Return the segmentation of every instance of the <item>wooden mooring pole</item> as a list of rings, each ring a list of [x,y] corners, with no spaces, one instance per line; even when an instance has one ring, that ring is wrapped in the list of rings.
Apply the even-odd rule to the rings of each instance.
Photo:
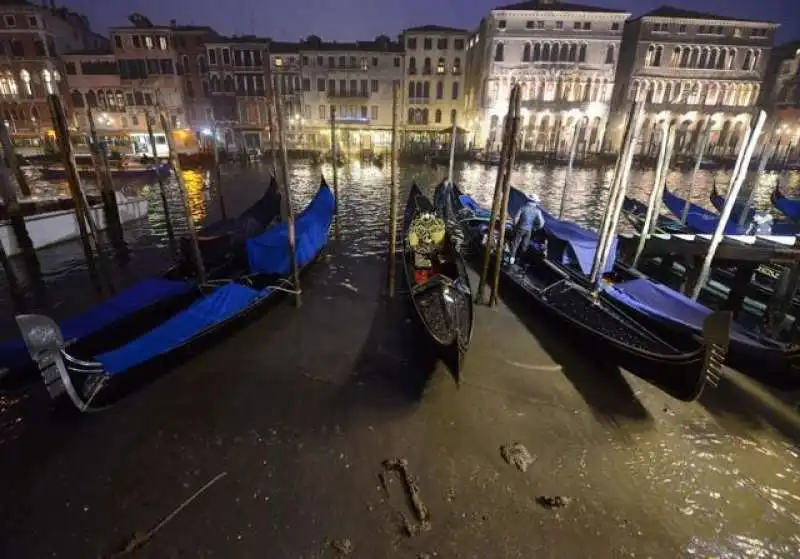
[[[24,196],[31,196],[31,191],[28,182],[15,151],[12,139],[7,127],[4,122],[0,122],[0,141],[5,157],[7,166],[16,179],[20,193]]]
[[[283,207],[288,228],[288,239],[291,263],[291,269],[296,308],[302,306],[302,296],[296,252],[296,236],[294,214],[290,192],[289,182],[288,159],[285,132],[285,123],[281,95],[276,92],[276,82],[273,86],[276,119],[281,158],[281,174],[283,186]]]
[[[681,222],[684,226],[687,220],[692,196],[697,175],[701,166],[704,155],[708,146],[712,130],[715,124],[715,121],[709,121],[704,131],[698,151],[688,191],[686,195],[686,202],[681,214]]]
[[[337,153],[336,138],[336,128],[335,124],[336,114],[336,107],[332,105],[330,106],[331,144],[331,152],[332,164],[333,182],[335,202],[335,236],[338,241],[340,237],[339,197],[338,186]]]
[[[113,287],[107,274],[107,269],[104,264],[105,254],[102,248],[102,243],[98,236],[98,231],[92,215],[91,210],[81,184],[72,149],[66,115],[60,98],[55,94],[49,94],[48,101],[57,142],[64,162],[69,187],[75,206],[76,219],[87,265],[90,275],[101,290],[106,289],[113,293]]]
[[[145,116],[149,142],[153,155],[153,171],[157,180],[161,200],[164,214],[164,218],[168,237],[168,241],[171,253],[174,255],[176,250],[175,241],[175,237],[172,225],[168,200],[164,183],[161,173],[159,171],[159,160],[157,150],[157,146],[152,124],[151,118],[154,118],[148,111]]]
[[[506,163],[506,167],[503,172],[502,198],[500,208],[499,221],[501,225],[498,242],[498,247],[495,253],[495,266],[493,272],[493,280],[489,303],[489,307],[494,307],[498,299],[500,271],[503,264],[503,250],[506,234],[505,224],[507,219],[508,201],[510,193],[510,177],[516,154],[519,124],[521,93],[521,86],[517,84],[512,87],[509,117],[511,122],[506,140],[508,143]],[[522,247],[524,251],[528,247]]]
[[[566,202],[569,180],[571,177],[579,139],[581,128],[585,121],[588,125],[588,117],[584,117],[576,121],[573,130],[571,141],[569,161],[565,176],[564,187],[563,189],[559,208],[558,219],[562,219],[566,206]]]
[[[19,211],[19,206],[14,188],[6,162],[0,159],[0,195],[3,199],[8,218],[15,213],[17,217],[22,219],[22,227],[25,228],[24,220]],[[0,261],[7,280],[9,291],[16,306],[20,311],[24,310],[22,303],[22,294],[20,289],[20,285],[10,261],[4,245],[0,241]],[[19,237],[16,243],[20,246]],[[10,220],[14,229],[14,221]],[[36,258],[35,251],[32,258]],[[30,236],[27,239],[30,244]],[[4,127],[0,122],[0,127]],[[25,229],[25,233],[27,236],[27,230]]]
[[[454,119],[452,124],[451,139],[449,156],[448,175],[447,181],[449,185],[453,186],[454,164],[455,152],[457,136],[457,114]]]
[[[14,233],[15,239],[29,273],[36,278],[41,277],[41,267],[31,238],[27,229],[25,220],[22,214],[15,187],[11,180],[10,172],[14,172],[19,177],[13,166],[15,162],[19,168],[14,152],[13,144],[7,128],[4,123],[0,123],[0,139],[5,157],[3,168],[4,176],[0,184],[0,196],[3,200],[5,207],[5,212]],[[17,186],[22,187],[17,177]]]
[[[743,228],[746,224],[748,212],[754,201],[758,188],[760,178],[764,172],[768,161],[772,154],[771,148],[767,144],[769,139],[768,135],[764,140],[765,147],[762,151],[761,157],[757,171],[756,176],[747,199],[742,209],[742,211],[738,221],[738,225]]]
[[[222,186],[221,173],[218,144],[216,141],[217,127],[215,120],[212,125],[212,134],[214,139],[213,146],[214,144],[213,155],[213,175],[216,186],[217,194],[219,201],[220,209],[222,218],[226,219],[227,215]]]
[[[392,125],[391,146],[390,175],[390,201],[389,230],[388,275],[388,293],[390,298],[394,298],[396,278],[396,263],[397,233],[398,179],[397,175],[398,167],[398,123],[399,117],[398,112],[400,92],[400,81],[393,81]]]
[[[206,279],[206,273],[202,256],[199,246],[194,220],[189,203],[188,192],[183,178],[179,160],[177,153],[175,149],[170,126],[166,115],[162,112],[159,113],[161,125],[164,131],[168,148],[168,156],[171,167],[175,175],[175,179],[179,187],[181,197],[185,212],[193,259],[196,267],[198,283],[203,284]]]
[[[637,247],[632,263],[632,267],[636,268],[643,253],[648,238],[655,230],[660,212],[661,204],[659,203],[663,196],[663,190],[665,186],[676,136],[676,125],[664,122],[662,128],[662,135],[656,172],[653,188],[650,195],[644,221],[640,231]]]
[[[702,289],[708,278],[715,253],[722,240],[723,234],[733,208],[734,204],[746,175],[748,167],[766,118],[766,114],[762,109],[759,113],[755,126],[742,144],[742,150],[739,155],[738,162],[728,193],[725,204],[720,214],[719,220],[698,276],[692,288],[691,298],[696,301]]]
[[[511,120],[511,116],[514,105],[513,95],[510,94],[508,110],[503,129],[503,136],[501,140],[500,159],[497,174],[487,234],[487,240],[484,249],[483,264],[480,276],[478,288],[475,299],[476,304],[483,302],[483,294],[487,279],[490,266],[494,235],[493,234],[495,225],[498,221],[498,217],[503,189],[504,172],[510,146],[507,140],[510,134]],[[501,223],[501,227],[505,228],[505,223]],[[496,248],[502,251],[502,245]]]
[[[106,151],[99,141],[91,108],[87,107],[87,116],[90,132],[89,143],[95,167],[96,178],[104,209],[106,226],[112,245],[120,256],[126,256],[128,252],[124,239],[124,235]]]

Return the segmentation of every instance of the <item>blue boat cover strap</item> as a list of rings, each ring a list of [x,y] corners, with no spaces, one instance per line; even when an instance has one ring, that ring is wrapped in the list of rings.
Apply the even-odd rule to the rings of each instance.
[[[484,218],[489,219],[491,215],[490,210],[485,209],[478,205],[478,204],[474,199],[467,195],[461,194],[459,197],[459,201],[463,206],[471,211],[475,217],[480,218]]]
[[[271,291],[270,287],[260,292],[236,283],[230,283],[216,289],[210,294],[201,298],[181,312],[144,335],[121,347],[96,356],[96,361],[102,363],[107,373],[111,375],[118,374],[178,347],[208,328],[235,315]]]
[[[791,198],[783,196],[776,196],[774,202],[775,207],[778,209],[784,214],[793,220],[800,221],[800,199],[796,198]]]
[[[296,258],[298,267],[302,267],[313,261],[317,254],[326,244],[335,207],[335,200],[328,186],[323,185],[309,204],[295,219]],[[246,245],[249,266],[251,273],[257,273],[275,275],[285,275],[290,273],[292,268],[288,240],[288,224],[283,222],[270,228],[262,234],[247,240]]]
[[[59,324],[66,342],[82,339],[99,332],[113,324],[126,318],[155,304],[187,293],[195,287],[193,283],[156,278],[148,278],[139,282],[80,314],[63,321]],[[0,366],[15,368],[25,366],[31,359],[22,337],[0,344]]]

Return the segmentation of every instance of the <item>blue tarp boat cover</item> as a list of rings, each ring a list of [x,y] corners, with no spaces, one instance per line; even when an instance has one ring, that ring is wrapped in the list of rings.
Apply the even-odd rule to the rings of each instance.
[[[583,273],[589,275],[591,271],[599,239],[597,234],[574,223],[558,219],[542,209],[545,219],[545,231],[551,236],[561,240],[567,244],[570,250],[564,250],[562,264],[577,263]],[[513,218],[527,199],[527,195],[512,187],[509,199],[508,208],[509,215]],[[615,237],[612,242],[608,261],[605,272],[612,271],[616,259],[618,239]]]
[[[607,294],[624,305],[660,321],[669,322],[688,327],[702,335],[704,319],[711,314],[712,310],[684,295],[665,286],[648,279],[641,278],[614,284],[604,283],[602,287]],[[755,345],[760,345],[756,341],[749,337],[746,330],[740,324],[733,322],[731,336],[739,342]]]
[[[104,365],[105,371],[111,375],[119,374],[183,344],[204,330],[235,315],[263,296],[269,293],[270,287],[260,292],[236,283],[230,283],[216,289],[210,294],[201,298],[172,318],[140,337],[121,347],[96,356],[96,360]]]
[[[770,235],[783,236],[792,236],[800,234],[800,225],[779,219],[772,222],[769,233]],[[744,205],[739,202],[735,202],[729,219],[738,223],[744,210]],[[720,212],[724,206],[725,199],[722,195],[712,194],[711,199],[712,205]],[[749,208],[747,212],[747,216],[745,220],[745,227],[750,231],[750,225],[753,223],[756,212],[754,208]]]
[[[463,194],[459,195],[459,200],[462,205],[473,213],[475,217],[489,219],[491,215],[490,210],[485,209],[478,205],[474,199],[467,195]]]
[[[800,221],[800,199],[794,198],[790,198],[783,196],[776,196],[774,200],[774,206],[784,214],[793,220]]]
[[[65,320],[59,324],[66,343],[85,338],[99,332],[107,327],[157,303],[188,293],[194,287],[193,283],[156,278],[148,278],[137,283],[83,313]],[[15,369],[26,365],[30,359],[24,340],[20,338],[0,344],[0,366]]]
[[[689,202],[689,210],[686,223],[693,230],[698,233],[705,234],[713,234],[717,226],[719,219],[718,215],[703,208],[693,203]],[[675,216],[680,218],[685,205],[686,201],[665,189],[663,196],[664,203]],[[733,235],[745,235],[746,229],[739,226],[735,220],[729,220],[725,227],[724,234]]]
[[[328,186],[323,185],[308,206],[295,218],[296,255],[298,268],[304,266],[312,261],[327,242],[330,227],[335,207],[335,200]],[[256,273],[283,275],[291,272],[291,260],[288,243],[288,224],[283,222],[272,227],[260,235],[247,240],[246,245],[250,271]]]

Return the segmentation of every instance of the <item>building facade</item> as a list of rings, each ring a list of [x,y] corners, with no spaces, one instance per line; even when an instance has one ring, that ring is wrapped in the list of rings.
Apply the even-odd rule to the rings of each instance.
[[[491,151],[499,149],[511,87],[515,83],[521,84],[520,151],[560,153],[567,151],[572,133],[577,129],[579,136],[579,150],[593,152],[601,150],[608,121],[623,28],[628,13],[583,5],[558,3],[554,0],[540,0],[497,8],[486,17],[468,42],[468,60],[467,111],[475,146]]]
[[[774,150],[773,160],[788,162],[800,157],[800,40],[776,47],[773,51],[762,91],[761,105],[768,111],[770,118],[771,145]]]
[[[10,130],[16,146],[22,155],[38,155],[51,146],[54,135],[47,98],[50,93],[68,94],[64,65],[59,56],[64,50],[89,44],[101,47],[108,45],[102,38],[91,32],[86,18],[62,8],[44,7],[21,1],[4,3],[0,8],[0,107],[4,121]],[[67,94],[64,98],[66,112],[71,113],[70,99]]]
[[[625,31],[623,54],[620,59],[613,105],[617,118],[614,133],[615,146],[620,144],[624,117],[633,100],[647,102],[639,152],[652,155],[657,148],[659,123],[666,121],[677,126],[675,153],[690,154],[694,152],[707,125],[712,127],[708,150],[710,154],[724,156],[734,155],[743,140],[761,89],[777,24],[754,21],[744,21],[664,6],[628,22]]]
[[[405,139],[407,144],[425,147],[449,141],[453,123],[457,122],[462,131],[466,130],[465,105],[466,45],[469,35],[468,30],[432,25],[407,29],[402,33],[401,38],[406,53],[403,121],[406,129]]]
[[[302,136],[305,148],[327,151],[331,147],[331,116],[335,115],[337,148],[343,153],[379,152],[389,149],[391,138],[394,83],[403,89],[403,46],[382,35],[373,40],[350,43],[325,42],[313,36],[300,43],[299,49],[301,102],[303,108],[290,116],[289,129],[294,125]],[[401,116],[402,108],[398,106],[398,120]],[[398,104],[403,102],[399,93]]]

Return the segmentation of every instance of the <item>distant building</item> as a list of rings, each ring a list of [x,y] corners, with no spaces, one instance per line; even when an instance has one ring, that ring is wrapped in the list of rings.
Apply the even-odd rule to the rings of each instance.
[[[178,153],[189,153],[197,151],[197,139],[188,127],[186,101],[184,97],[184,78],[179,72],[180,55],[175,43],[178,36],[176,32],[177,27],[172,25],[154,25],[148,18],[135,13],[130,18],[132,25],[111,28],[111,49],[118,63],[120,85],[125,101],[125,116],[131,142],[131,154],[153,155],[146,131],[148,117],[157,133],[156,139],[158,156],[163,156],[168,151],[159,116],[159,111],[164,114],[175,133],[173,137]],[[210,28],[197,28],[202,33]],[[98,105],[99,109],[108,108],[108,99],[105,107]]]
[[[181,77],[184,105],[185,127],[190,129],[203,140],[207,138],[213,121],[211,113],[211,100],[208,82],[208,65],[206,45],[210,42],[218,40],[219,36],[212,28],[205,26],[179,25],[173,20],[170,25],[172,29],[172,41],[177,58],[176,63],[177,74]]]
[[[761,105],[769,112],[771,124],[769,128],[772,135],[770,145],[774,147],[774,159],[786,161],[800,158],[800,40],[777,47],[773,50],[762,91]]]
[[[269,59],[270,65],[268,73],[273,81],[275,93],[280,95],[286,143],[289,149],[298,148],[304,145],[303,121],[301,115],[303,108],[303,93],[301,85],[301,57],[299,51],[300,47],[299,43],[269,41]]]
[[[217,40],[206,44],[206,56],[208,63],[207,88],[211,96],[210,126],[217,128],[218,140],[230,149],[244,148],[251,149],[262,149],[268,136],[268,121],[267,110],[268,88],[269,40],[252,37],[221,37]]]
[[[439,143],[448,143],[454,120],[458,121],[459,128],[464,132],[469,129],[465,112],[465,80],[467,59],[466,44],[470,34],[468,30],[432,25],[404,29],[401,38],[406,51],[405,62],[405,88],[403,93],[405,112],[401,118],[406,130],[406,144],[435,148]],[[462,134],[461,143],[468,141]]]
[[[716,15],[663,6],[627,22],[617,76],[613,105],[616,121],[613,137],[615,147],[620,143],[624,118],[632,102],[638,100],[647,102],[647,116],[643,125],[639,152],[654,154],[659,141],[658,126],[661,122],[674,122],[677,127],[676,153],[692,154],[696,148],[705,125],[713,125],[708,153],[727,156],[735,153],[743,140],[759,95],[777,24],[760,21],[744,21]]]
[[[562,3],[554,0],[539,0],[495,8],[482,22],[478,30],[468,42],[469,76],[467,91],[467,102],[469,114],[475,124],[475,144],[490,150],[498,150],[502,139],[502,126],[507,112],[511,87],[515,82],[522,85],[520,147],[523,152],[566,152],[575,126],[579,124],[579,150],[593,152],[601,149],[608,119],[623,26],[629,13],[586,5]]]
[[[67,89],[63,65],[59,55],[67,50],[90,47],[107,48],[107,40],[92,32],[87,18],[63,8],[56,8],[52,2],[49,8],[21,0],[16,1],[5,1],[0,8],[0,93],[0,108],[5,123],[9,128],[20,153],[27,155],[40,154],[54,137],[46,94],[56,92],[67,94]],[[69,114],[71,110],[68,94],[65,98],[65,108]]]
[[[302,108],[289,117],[289,126],[303,138],[303,146],[328,152],[331,144],[331,116],[335,110],[337,145],[343,153],[358,153],[365,151],[381,152],[390,149],[394,83],[402,90],[398,94],[398,123],[402,122],[403,46],[382,35],[371,41],[361,41],[350,43],[326,42],[313,35],[299,44],[301,77]]]

